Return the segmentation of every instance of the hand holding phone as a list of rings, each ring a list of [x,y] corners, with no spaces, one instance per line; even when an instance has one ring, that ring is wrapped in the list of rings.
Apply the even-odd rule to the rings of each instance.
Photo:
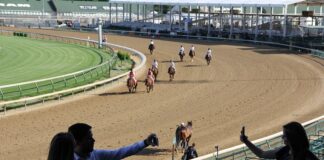
[[[245,126],[243,126],[241,130],[240,140],[244,143],[248,140],[248,138],[245,134]]]

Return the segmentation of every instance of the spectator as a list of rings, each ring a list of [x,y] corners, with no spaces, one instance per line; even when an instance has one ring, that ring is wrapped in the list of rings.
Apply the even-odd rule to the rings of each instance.
[[[266,151],[264,151],[256,146],[248,140],[248,138],[245,134],[245,130],[243,126],[241,133],[240,138],[240,139],[252,152],[260,158],[268,159],[287,160],[318,160],[318,158],[310,151],[309,150],[309,144],[307,136],[305,131],[301,124],[297,122],[291,122],[283,126],[283,135],[282,137],[285,144],[285,146],[270,150]]]
[[[197,151],[196,151],[195,147],[195,143],[193,143],[192,146],[189,146],[182,157],[182,160],[188,160],[193,159],[198,157]]]
[[[64,132],[62,132],[57,134],[53,137],[53,138],[51,142],[48,156],[48,160],[74,160],[74,149],[75,141],[72,134]]]
[[[91,160],[119,160],[124,158],[135,154],[150,145],[154,146],[158,146],[158,139],[156,135],[155,134],[151,134],[144,140],[131,145],[114,150],[99,150],[93,149],[95,140],[94,140],[91,129],[92,128],[90,125],[82,123],[77,123],[69,127],[68,131],[74,136],[76,143],[76,145],[74,149],[74,159],[77,160],[84,160],[82,159]]]

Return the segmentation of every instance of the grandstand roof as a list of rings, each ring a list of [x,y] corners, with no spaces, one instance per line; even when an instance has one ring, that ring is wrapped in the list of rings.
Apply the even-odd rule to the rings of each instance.
[[[204,5],[225,6],[266,6],[271,7],[269,6],[276,7],[281,7],[286,5],[293,4],[301,2],[306,0],[256,0],[230,0],[232,1],[226,0],[189,0],[191,1],[185,0],[110,0],[109,4],[110,3],[123,3],[144,4],[153,4],[174,5]]]

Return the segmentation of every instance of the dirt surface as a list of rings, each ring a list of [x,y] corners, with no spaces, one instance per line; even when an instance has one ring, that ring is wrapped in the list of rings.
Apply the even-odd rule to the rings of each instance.
[[[324,65],[323,61],[309,56],[292,54],[287,50],[262,46],[256,46],[233,43],[194,41],[189,41],[177,39],[155,39],[156,50],[154,55],[150,55],[147,49],[150,38],[109,35],[107,41],[131,47],[145,53],[148,59],[146,67],[150,66],[154,58],[159,60],[160,73],[153,92],[145,93],[144,83],[140,82],[138,90],[135,94],[128,94],[126,86],[122,85],[98,94],[89,94],[73,100],[67,100],[45,108],[8,116],[2,116],[0,120],[0,159],[8,160],[23,159],[46,159],[50,141],[57,132],[66,131],[69,125],[78,122],[84,122],[92,125],[94,136],[96,140],[95,148],[102,149],[111,149],[130,144],[143,139],[151,132],[157,133],[160,140],[160,146],[156,148],[148,148],[136,155],[128,158],[133,160],[154,159],[171,159],[171,152],[172,140],[176,125],[192,119],[194,131],[191,142],[195,142],[198,154],[202,155],[214,151],[214,146],[219,145],[221,149],[240,144],[239,137],[241,126],[245,124],[247,134],[252,140],[280,131],[282,125],[290,121],[304,122],[324,114]],[[178,60],[177,52],[181,43],[185,48],[187,54],[191,44],[195,44],[197,55],[192,63],[187,55],[184,62],[176,62],[177,71],[173,82],[168,81],[167,66],[170,59]],[[92,39],[96,39],[96,34],[72,32],[27,30],[31,32],[43,32],[51,34],[87,38],[88,34]],[[213,50],[213,59],[210,66],[207,66],[203,56],[208,47]],[[144,80],[143,74],[137,79]],[[175,158],[180,159],[180,153]]]

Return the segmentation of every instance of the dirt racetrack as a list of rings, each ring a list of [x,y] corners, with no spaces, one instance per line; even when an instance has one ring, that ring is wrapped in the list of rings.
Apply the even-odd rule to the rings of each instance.
[[[241,126],[245,124],[247,135],[253,140],[280,131],[282,125],[290,121],[296,121],[303,122],[324,114],[324,61],[305,55],[298,55],[292,54],[287,50],[265,46],[257,46],[235,43],[191,41],[176,39],[155,39],[156,49],[154,55],[149,55],[147,48],[150,39],[137,37],[109,35],[107,41],[131,47],[145,53],[148,59],[146,67],[151,65],[153,58],[156,58],[159,62],[160,73],[153,92],[149,94],[145,92],[144,83],[140,83],[136,94],[128,94],[125,85],[96,94],[89,93],[74,100],[64,101],[43,109],[0,117],[0,160],[9,160],[24,159],[29,160],[46,159],[50,141],[54,134],[61,131],[67,131],[68,126],[76,122],[84,122],[92,125],[95,140],[95,148],[104,148],[111,149],[126,145],[145,138],[151,132],[157,133],[160,140],[160,146],[156,148],[148,148],[138,154],[126,159],[139,160],[171,159],[171,146],[176,124],[192,119],[194,131],[191,142],[195,142],[198,154],[202,155],[214,151],[214,146],[219,145],[221,149],[240,144],[239,137]],[[178,60],[177,52],[181,43],[186,48],[185,62],[176,62],[177,71],[173,82],[168,81],[167,69],[170,59]],[[89,34],[92,39],[96,39],[95,34],[87,33],[35,30],[30,29],[26,31],[86,38]],[[210,66],[206,66],[203,56],[209,46],[213,51],[213,59]],[[189,61],[188,51],[191,44],[195,44],[197,54],[193,63]],[[137,79],[144,80],[144,73]],[[180,159],[179,153],[176,159]]]

